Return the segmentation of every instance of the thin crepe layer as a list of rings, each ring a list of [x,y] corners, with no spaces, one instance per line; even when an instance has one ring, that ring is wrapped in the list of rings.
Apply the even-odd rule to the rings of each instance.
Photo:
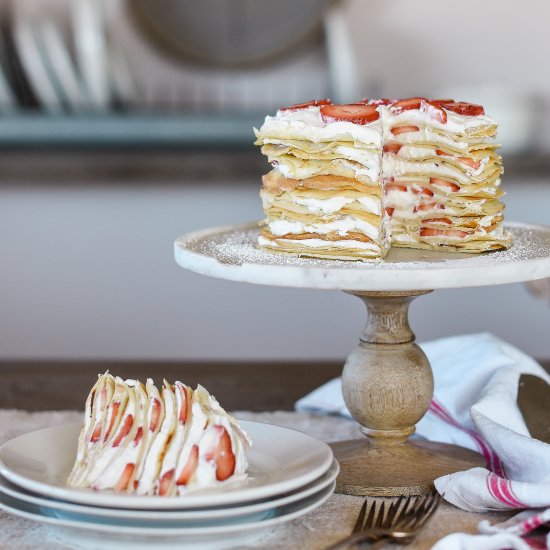
[[[356,242],[350,241],[340,241],[340,244],[346,243],[346,246],[339,246],[331,245],[329,241],[322,241],[323,245],[314,247],[306,241],[298,241],[279,238],[269,239],[265,237],[259,241],[261,246],[279,253],[286,253],[306,257],[341,260],[366,261],[379,258],[385,254],[388,249],[373,243],[369,243],[372,248],[368,249],[358,247]]]
[[[434,250],[443,250],[468,253],[478,253],[491,251],[508,248],[511,244],[511,235],[504,229],[501,236],[473,236],[470,238],[458,240],[451,239],[447,236],[433,237],[422,237],[414,235],[409,232],[403,233],[396,229],[395,233],[392,237],[392,246],[400,247],[425,249]]]

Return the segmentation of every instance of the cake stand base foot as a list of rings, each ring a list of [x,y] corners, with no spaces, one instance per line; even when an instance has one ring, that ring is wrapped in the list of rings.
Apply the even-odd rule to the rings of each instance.
[[[365,438],[338,442],[331,444],[334,454],[340,465],[340,473],[337,479],[336,492],[346,494],[361,496],[388,497],[430,494],[434,489],[433,481],[440,476],[479,466],[486,466],[482,456],[470,450],[458,446],[428,441],[417,441],[396,445],[374,446]]]

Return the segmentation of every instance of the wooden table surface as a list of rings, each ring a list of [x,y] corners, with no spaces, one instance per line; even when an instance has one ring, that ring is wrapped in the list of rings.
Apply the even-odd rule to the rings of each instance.
[[[165,378],[170,381],[180,380],[189,385],[195,385],[199,382],[209,390],[229,410],[267,411],[282,410],[293,410],[295,402],[309,392],[331,379],[340,376],[344,361],[327,362],[199,362],[109,361],[50,361],[0,361],[0,409],[15,408],[30,411],[82,409],[88,393],[99,373],[109,371],[124,378],[145,379],[152,376],[158,384]],[[550,372],[550,361],[541,361],[542,365]]]

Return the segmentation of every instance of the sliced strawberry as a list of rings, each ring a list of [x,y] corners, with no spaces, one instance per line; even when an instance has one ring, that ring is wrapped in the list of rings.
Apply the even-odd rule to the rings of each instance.
[[[428,113],[430,117],[444,124],[447,122],[447,115],[444,109],[440,106],[432,102],[428,101],[422,101],[421,110],[423,112]]]
[[[383,147],[383,151],[389,153],[397,154],[403,145],[396,143],[386,143]]]
[[[439,236],[446,237],[457,238],[461,239],[469,235],[467,232],[459,230],[444,229],[424,228],[420,228],[419,236],[426,237],[435,237]]]
[[[101,423],[96,423],[96,424],[89,440],[93,443],[97,442],[100,438],[101,432]]]
[[[413,193],[417,195],[423,195],[431,197],[435,194],[429,189],[425,187],[416,185],[413,185],[412,188]]]
[[[391,129],[391,133],[394,135],[398,135],[404,133],[415,132],[419,131],[419,126],[410,125],[408,126],[401,126],[395,127]]]
[[[435,100],[432,102],[442,106],[446,109],[454,112],[461,115],[470,116],[475,116],[484,115],[485,113],[483,106],[466,102],[457,102],[450,100]]]
[[[162,475],[159,485],[159,496],[165,496],[168,492],[171,486],[175,471],[173,468]]]
[[[103,439],[104,443],[107,440],[110,434],[120,407],[120,402],[115,401],[110,405],[109,410],[110,417],[109,418],[109,424]]]
[[[160,421],[161,409],[161,404],[158,399],[154,398],[151,404],[152,409],[150,422],[149,429],[152,432],[156,431]]]
[[[191,450],[188,460],[179,477],[177,480],[177,485],[186,485],[189,481],[194,473],[197,467],[198,463],[198,452],[199,450],[197,445],[194,445]]]
[[[328,98],[324,99],[318,100],[313,100],[306,102],[293,105],[286,107],[282,107],[278,110],[283,111],[294,111],[316,106],[330,105],[332,101]]]
[[[456,192],[460,191],[460,187],[454,183],[449,181],[438,179],[440,178],[430,178],[429,183],[435,185],[439,187],[443,187],[449,190],[449,192]]]
[[[398,115],[405,111],[417,109],[430,115],[430,117],[437,120],[443,124],[447,122],[447,116],[443,108],[425,98],[419,97],[415,97],[398,101],[392,104],[390,108],[392,113]]]
[[[472,168],[476,171],[481,165],[480,161],[476,161],[467,157],[460,157],[454,156],[438,149],[435,151],[438,156],[443,156],[451,158],[464,165]]]
[[[103,388],[99,395],[97,407],[101,413],[104,409],[106,404],[107,391],[106,388]],[[101,422],[96,422],[90,438],[90,441],[93,443],[97,442],[100,438],[101,434]]]
[[[474,169],[474,170],[478,170],[481,166],[481,162],[465,157],[456,157],[458,161],[459,162],[464,165],[468,166]]]
[[[378,119],[380,115],[375,106],[371,105],[357,104],[344,104],[342,105],[327,105],[321,106],[320,111],[322,120],[326,123],[338,121],[347,121],[362,125],[372,122]]]
[[[141,440],[143,436],[143,428],[140,426],[137,431],[134,440],[134,447],[136,447],[139,443]]]
[[[131,429],[133,425],[133,415],[130,414],[126,416],[124,420],[114,441],[112,446],[115,447],[119,446],[122,440],[127,436]]]
[[[236,463],[235,456],[232,449],[232,445],[230,437],[226,429],[220,426],[215,426],[215,428],[221,429],[221,437],[217,448],[216,465],[216,477],[218,481],[222,481],[234,474]]]
[[[135,468],[135,464],[131,463],[127,463],[119,479],[114,488],[114,490],[118,492],[126,490],[131,477]]]
[[[416,97],[404,99],[394,102],[390,108],[391,112],[395,114],[399,114],[407,110],[420,109],[423,100],[424,102],[426,98]]]
[[[187,388],[182,384],[176,381],[176,387],[181,397],[181,407],[179,413],[179,420],[183,425],[186,421],[188,412],[188,407]]]
[[[386,184],[385,187],[385,191],[387,192],[392,191],[396,191],[407,192],[407,186],[399,184]]]
[[[445,209],[444,205],[439,204],[435,202],[429,202],[431,203],[427,203],[421,204],[415,207],[413,211],[416,213],[416,212],[421,211],[428,211],[432,210]]]
[[[386,207],[385,210],[389,217],[392,217],[395,209],[391,207]]]
[[[432,219],[427,219],[423,220],[423,223],[434,223],[438,224],[440,223],[448,225],[452,225],[452,221],[450,219],[446,218],[430,218]]]

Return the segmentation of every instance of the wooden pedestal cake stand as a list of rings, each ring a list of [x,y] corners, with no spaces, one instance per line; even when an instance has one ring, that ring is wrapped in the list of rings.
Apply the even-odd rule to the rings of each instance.
[[[257,223],[203,230],[182,236],[175,242],[175,258],[179,265],[197,273],[230,280],[260,284],[319,289],[340,289],[357,296],[365,302],[369,315],[358,346],[349,356],[344,367],[342,385],[346,404],[366,438],[333,444],[333,449],[341,467],[337,491],[348,494],[377,496],[420,495],[433,490],[433,480],[442,475],[485,464],[479,454],[457,446],[432,442],[407,440],[415,432],[415,425],[427,411],[433,395],[433,376],[427,357],[417,345],[408,321],[408,306],[414,298],[438,289],[493,285],[528,281],[550,276],[550,227],[511,223],[507,225],[515,240],[510,250],[476,255],[394,248],[382,262],[350,262],[301,258],[257,249]]]

